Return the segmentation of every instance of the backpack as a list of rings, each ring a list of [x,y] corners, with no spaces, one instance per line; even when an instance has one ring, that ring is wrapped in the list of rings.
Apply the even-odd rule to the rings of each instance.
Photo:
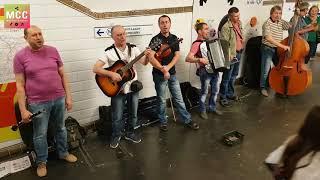
[[[222,29],[223,25],[225,25],[228,21],[228,19],[229,17],[227,13],[221,20],[219,23],[218,28],[218,34],[220,37],[220,33]]]
[[[199,102],[200,90],[192,86],[190,82],[182,82],[184,83],[180,83],[181,92],[182,94],[183,100],[187,109],[189,110],[199,105]]]
[[[78,121],[70,116],[65,120],[65,126],[67,130],[67,141],[69,150],[72,150],[77,148],[81,146],[80,145],[84,143],[84,139],[87,133],[86,133],[85,129],[81,126],[79,126],[81,125],[77,122]]]

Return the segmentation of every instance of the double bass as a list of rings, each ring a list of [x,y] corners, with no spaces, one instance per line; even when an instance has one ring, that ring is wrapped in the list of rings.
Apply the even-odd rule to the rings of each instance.
[[[291,95],[297,95],[302,93],[311,85],[312,81],[312,74],[310,70],[306,66],[304,62],[305,57],[309,54],[309,46],[307,42],[300,36],[296,32],[298,31],[297,26],[298,18],[302,17],[295,15],[294,17],[295,19],[293,27],[292,26],[293,30],[286,39],[285,39],[280,43],[290,47],[290,51],[286,51],[278,46],[277,51],[279,59],[279,63],[271,69],[269,76],[269,84],[272,89],[278,93],[286,96]]]

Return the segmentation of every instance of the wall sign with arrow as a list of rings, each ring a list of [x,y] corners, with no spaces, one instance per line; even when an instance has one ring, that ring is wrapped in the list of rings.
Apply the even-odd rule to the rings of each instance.
[[[147,24],[149,25],[140,25],[122,26],[125,28],[127,35],[128,36],[137,36],[148,35],[152,35],[153,31],[153,25],[151,24]],[[110,38],[111,36],[111,28],[113,27],[94,27],[94,37],[97,38]]]

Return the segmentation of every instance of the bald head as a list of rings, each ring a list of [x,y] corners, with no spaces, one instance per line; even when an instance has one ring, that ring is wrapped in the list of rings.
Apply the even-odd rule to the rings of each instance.
[[[126,42],[126,32],[124,28],[122,28],[124,27],[120,25],[116,25],[111,28],[111,37],[112,37],[114,41],[116,46],[118,47],[121,46],[121,47],[125,46]]]
[[[114,32],[119,30],[120,29],[124,29],[123,26],[120,25],[116,25],[112,27],[111,30],[111,36],[113,36]]]
[[[38,27],[34,25],[31,25],[29,28],[25,28],[24,31],[24,36],[27,36],[28,34],[29,29],[37,29],[41,31],[42,30]]]
[[[24,37],[25,39],[33,50],[37,50],[43,47],[44,41],[41,30],[40,28],[34,25],[32,25],[28,28],[24,29]]]

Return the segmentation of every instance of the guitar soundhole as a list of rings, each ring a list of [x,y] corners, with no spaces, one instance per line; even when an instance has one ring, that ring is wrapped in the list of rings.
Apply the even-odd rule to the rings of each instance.
[[[109,82],[114,86],[116,85],[115,81],[114,81],[110,78],[108,78]]]

